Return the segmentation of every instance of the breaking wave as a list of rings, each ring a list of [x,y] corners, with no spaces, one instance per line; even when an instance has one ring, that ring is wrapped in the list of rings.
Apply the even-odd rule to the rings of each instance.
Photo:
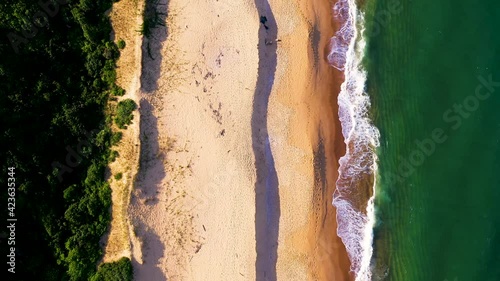
[[[331,65],[344,72],[344,80],[338,97],[339,115],[342,127],[342,132],[346,146],[346,154],[340,159],[339,174],[334,195],[333,203],[337,209],[338,235],[345,245],[351,262],[351,270],[355,273],[356,281],[368,281],[372,280],[371,263],[373,251],[373,229],[375,222],[374,197],[375,193],[375,174],[377,170],[377,157],[374,150],[379,146],[379,131],[373,126],[369,117],[370,99],[365,90],[366,74],[361,63],[364,55],[366,43],[362,35],[364,30],[363,14],[358,9],[354,0],[339,0],[334,6],[334,15],[342,24],[340,29],[331,40],[331,49],[328,59]]]

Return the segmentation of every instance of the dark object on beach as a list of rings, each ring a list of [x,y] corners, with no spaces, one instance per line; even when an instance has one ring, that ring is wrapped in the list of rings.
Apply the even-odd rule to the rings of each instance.
[[[271,40],[265,39],[265,45],[273,45],[274,42],[278,43],[281,42],[281,39],[276,39],[275,41]]]
[[[267,20],[267,17],[266,16],[262,16],[260,17],[260,21],[264,26],[267,31],[269,28],[266,24]]]

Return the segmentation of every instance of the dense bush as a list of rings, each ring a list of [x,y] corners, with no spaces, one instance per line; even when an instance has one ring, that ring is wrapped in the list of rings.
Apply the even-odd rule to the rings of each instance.
[[[117,47],[120,49],[124,49],[126,45],[125,41],[122,39],[120,39],[117,43]]]
[[[120,101],[117,106],[116,113],[115,122],[119,128],[124,129],[127,125],[131,124],[131,122],[133,118],[133,112],[136,108],[137,107],[135,102],[134,101],[130,99],[125,99],[127,100]]]
[[[130,259],[124,257],[119,260],[115,262],[103,264],[99,267],[97,273],[88,280],[93,281],[132,281],[133,271]]]
[[[95,273],[97,263],[103,256],[98,242],[107,229],[110,219],[111,189],[104,179],[104,170],[109,161],[117,157],[117,153],[110,151],[109,146],[117,139],[111,133],[112,118],[104,116],[110,94],[114,88],[119,93],[123,92],[115,85],[115,62],[119,55],[118,47],[109,39],[111,28],[106,12],[113,5],[111,0],[80,0],[58,5],[57,11],[48,18],[48,24],[43,27],[32,26],[32,16],[43,10],[35,0],[3,0],[0,6],[0,124],[2,130],[0,137],[0,159],[1,171],[6,171],[8,167],[16,167],[16,217],[20,223],[16,227],[16,250],[17,256],[15,280],[88,280]],[[0,239],[0,251],[7,254],[7,244],[3,235]],[[1,192],[0,202],[7,202],[6,192]],[[0,186],[6,186],[6,177],[0,177]],[[2,211],[2,220],[6,221],[6,213]],[[25,32],[31,28],[32,34]]]
[[[114,162],[119,155],[119,153],[118,152],[113,150],[113,151],[110,152],[109,156],[108,160],[109,158],[109,162]]]
[[[114,96],[123,96],[125,94],[125,90],[122,88],[118,86],[116,86],[111,89],[111,94]]]
[[[119,143],[121,141],[122,137],[122,132],[115,132],[112,134],[111,141],[111,145],[115,145]]]

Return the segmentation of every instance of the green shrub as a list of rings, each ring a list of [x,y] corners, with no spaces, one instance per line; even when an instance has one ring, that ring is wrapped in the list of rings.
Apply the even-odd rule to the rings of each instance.
[[[80,195],[79,188],[82,188],[74,184],[64,190],[63,195],[64,199],[68,202],[72,202],[76,201],[76,197],[77,199]]]
[[[109,162],[114,162],[119,155],[118,151],[114,151],[114,150],[110,152],[109,157]]]
[[[116,86],[112,88],[111,93],[114,96],[121,96],[125,95],[125,90],[122,88],[118,86]]]
[[[106,232],[110,217],[109,208],[111,205],[111,190],[108,183],[105,182],[103,178],[106,162],[102,161],[93,161],[87,172],[87,176],[82,187],[86,190],[80,196],[73,191],[68,191],[65,197],[79,196],[73,199],[67,198],[68,202],[73,202],[65,212],[64,216],[66,227],[71,233],[65,243],[65,247],[69,252],[65,255],[64,260],[68,267],[68,274],[71,280],[86,280],[95,273],[95,265],[102,256],[102,251],[99,245],[99,241],[104,233]]]
[[[131,124],[133,117],[132,113],[136,108],[137,107],[134,101],[130,99],[125,99],[127,100],[120,101],[117,106],[115,121],[115,122],[120,129],[126,129],[127,125]]]
[[[95,275],[90,278],[89,281],[132,281],[133,275],[133,270],[132,265],[130,259],[124,257],[119,260],[115,262],[109,263],[104,263],[99,266],[98,270]]]
[[[126,45],[125,41],[122,39],[120,39],[117,43],[117,47],[120,49],[124,49]]]
[[[115,180],[119,180],[122,179],[123,175],[122,173],[118,173],[114,176]]]
[[[98,132],[94,139],[94,143],[99,147],[107,147],[109,144],[109,140],[111,133],[111,129],[108,127],[107,127]]]
[[[114,59],[110,59],[108,60],[107,60],[101,72],[101,79],[107,86],[111,88],[114,84],[116,80],[116,74],[115,63]]]
[[[111,62],[115,63],[117,58],[119,58],[120,54],[117,45],[111,42],[106,42],[104,46],[102,51],[102,55],[107,59],[113,61]]]
[[[119,143],[121,141],[122,137],[122,132],[115,132],[112,134],[111,141],[111,145],[115,145]]]

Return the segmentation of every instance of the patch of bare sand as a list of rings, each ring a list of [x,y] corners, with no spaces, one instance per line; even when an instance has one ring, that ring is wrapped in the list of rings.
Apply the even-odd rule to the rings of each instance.
[[[335,108],[337,91],[334,73],[325,62],[327,41],[333,33],[329,15],[317,11],[323,9],[331,10],[329,1],[320,2],[302,1],[297,4],[281,1],[222,0],[215,1],[201,0],[164,0],[159,3],[159,10],[168,14],[166,27],[155,28],[152,40],[145,39],[143,50],[141,114],[141,148],[140,167],[129,210],[132,226],[132,254],[136,280],[349,280],[349,266],[343,246],[336,235],[335,211],[331,203],[336,176],[339,139]],[[278,229],[276,241],[266,241],[262,236],[266,217],[256,216],[264,211],[255,205],[267,198],[257,191],[262,174],[269,179],[269,174],[276,174],[279,210],[271,219]],[[278,34],[270,35],[272,44],[266,45],[267,33],[259,22],[262,15],[275,22]],[[277,259],[274,264],[262,266],[269,272],[256,272],[268,252],[272,255],[277,245]],[[269,90],[269,98],[258,96]]]
[[[326,60],[329,49],[329,40],[333,35],[335,27],[332,21],[330,1],[317,0],[313,1],[300,1],[296,5],[279,1],[271,1],[277,21],[281,42],[278,51],[277,84],[270,103],[269,123],[270,133],[276,140],[273,148],[280,185],[281,212],[280,229],[280,246],[278,254],[278,280],[311,280],[346,281],[352,278],[349,273],[349,261],[343,244],[336,234],[336,213],[332,202],[338,167],[338,157],[342,155],[343,141],[337,116],[337,96],[340,90],[341,74],[332,68]]]
[[[139,152],[140,145],[139,140],[139,114],[136,110],[134,114],[133,122],[125,131],[113,126],[113,132],[122,132],[122,139],[118,145],[112,147],[119,155],[114,162],[110,163],[107,174],[112,192],[111,220],[109,233],[103,239],[104,253],[103,262],[114,262],[122,257],[131,257],[128,212],[128,204],[138,168]],[[113,5],[110,15],[113,31],[112,37],[114,41],[124,40],[126,44],[117,62],[117,84],[127,91],[123,97],[117,97],[117,102],[124,99],[131,99],[139,103],[139,79],[141,71],[141,49],[142,37],[137,31],[142,21],[142,10],[144,1],[136,0],[121,0]],[[113,176],[122,173],[122,178],[117,180]]]
[[[166,28],[160,27],[154,30],[153,38],[145,42],[143,51],[152,55],[144,56],[143,63],[141,114],[141,160],[136,186],[131,198],[130,215],[137,240],[133,244],[133,261],[136,280],[255,280],[254,192],[253,185],[254,178],[253,157],[251,146],[250,120],[257,67],[257,34],[259,19],[250,1],[187,1],[173,0],[160,2],[159,10],[168,14]]]

